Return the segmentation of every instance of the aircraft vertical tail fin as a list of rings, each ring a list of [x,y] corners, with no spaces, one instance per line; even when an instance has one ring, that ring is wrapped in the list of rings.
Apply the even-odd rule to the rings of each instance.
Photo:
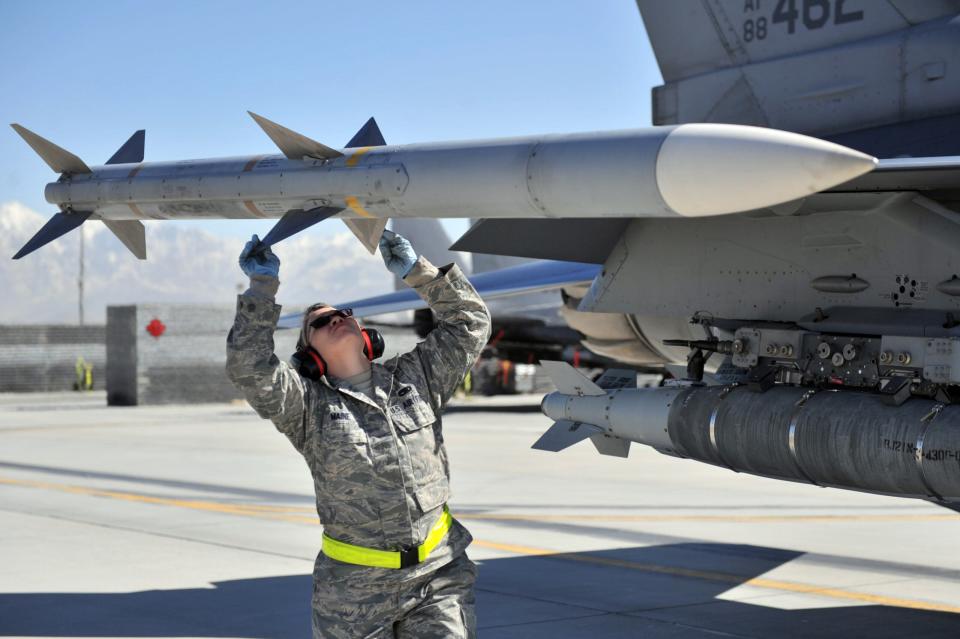
[[[840,134],[956,114],[960,109],[960,89],[948,70],[960,64],[960,52],[945,43],[956,42],[958,30],[953,20],[960,12],[960,0],[917,2],[913,0],[703,0],[678,2],[636,0],[665,84],[652,89],[653,125],[707,122],[766,126],[829,139]],[[880,147],[887,156],[929,154],[930,142],[910,146],[908,138],[917,133],[878,133],[871,139],[851,146],[875,154]],[[893,137],[905,138],[894,142],[883,139]]]
[[[734,67],[834,46],[892,32],[935,19],[960,13],[960,3],[955,0],[921,3],[910,0],[739,0],[702,0],[698,2],[664,2],[660,0],[636,0],[664,80],[670,82],[730,67]],[[825,75],[834,70],[823,70]]]

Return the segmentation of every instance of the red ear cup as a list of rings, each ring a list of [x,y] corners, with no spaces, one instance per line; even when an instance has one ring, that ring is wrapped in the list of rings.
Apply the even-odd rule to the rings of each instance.
[[[317,381],[325,374],[326,368],[325,362],[316,350],[309,346],[305,349],[298,350],[291,359],[295,365],[297,372],[305,378]]]
[[[372,361],[374,359],[373,354],[373,348],[372,344],[371,339],[366,329],[361,329],[361,334],[363,338],[364,343],[363,352],[368,360]]]
[[[364,353],[370,361],[372,361],[382,356],[385,349],[385,342],[380,332],[375,329],[362,328],[361,330],[364,340]]]
[[[318,377],[325,374],[325,362],[319,354],[312,347],[307,350],[307,355],[315,362],[317,369]]]

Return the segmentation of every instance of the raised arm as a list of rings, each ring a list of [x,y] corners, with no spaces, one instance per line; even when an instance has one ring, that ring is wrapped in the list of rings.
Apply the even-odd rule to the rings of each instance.
[[[422,256],[418,258],[409,243],[403,238],[387,231],[381,243],[381,251],[389,269],[398,275],[424,299],[436,315],[437,325],[415,349],[401,357],[400,366],[421,365],[435,406],[442,407],[451,397],[480,354],[490,335],[490,316],[485,304],[457,265],[451,264],[438,269]]]
[[[298,373],[275,356],[273,335],[279,316],[281,307],[275,303],[275,295],[279,285],[279,259],[268,249],[258,254],[251,255],[258,241],[255,235],[240,255],[241,268],[250,276],[250,289],[237,297],[237,309],[234,324],[227,338],[227,375],[261,417],[273,421],[277,429],[289,438],[298,451],[302,452],[305,440],[304,421],[306,387]]]

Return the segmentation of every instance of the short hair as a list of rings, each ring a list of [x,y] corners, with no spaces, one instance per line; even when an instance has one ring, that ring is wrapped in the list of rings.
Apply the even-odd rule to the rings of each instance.
[[[313,304],[312,304],[304,311],[301,324],[301,329],[296,348],[299,351],[306,350],[308,343],[307,335],[308,319],[313,312],[321,308],[328,307],[335,308],[330,304],[323,302],[318,302]]]

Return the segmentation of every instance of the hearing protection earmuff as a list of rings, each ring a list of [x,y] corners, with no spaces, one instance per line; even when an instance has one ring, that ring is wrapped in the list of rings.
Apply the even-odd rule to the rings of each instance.
[[[298,344],[297,350],[291,358],[291,362],[299,374],[305,378],[317,381],[327,372],[327,365],[322,356],[309,344],[302,346]],[[373,361],[383,355],[385,344],[382,335],[375,329],[361,328],[361,334],[364,343],[363,352],[369,361]]]

